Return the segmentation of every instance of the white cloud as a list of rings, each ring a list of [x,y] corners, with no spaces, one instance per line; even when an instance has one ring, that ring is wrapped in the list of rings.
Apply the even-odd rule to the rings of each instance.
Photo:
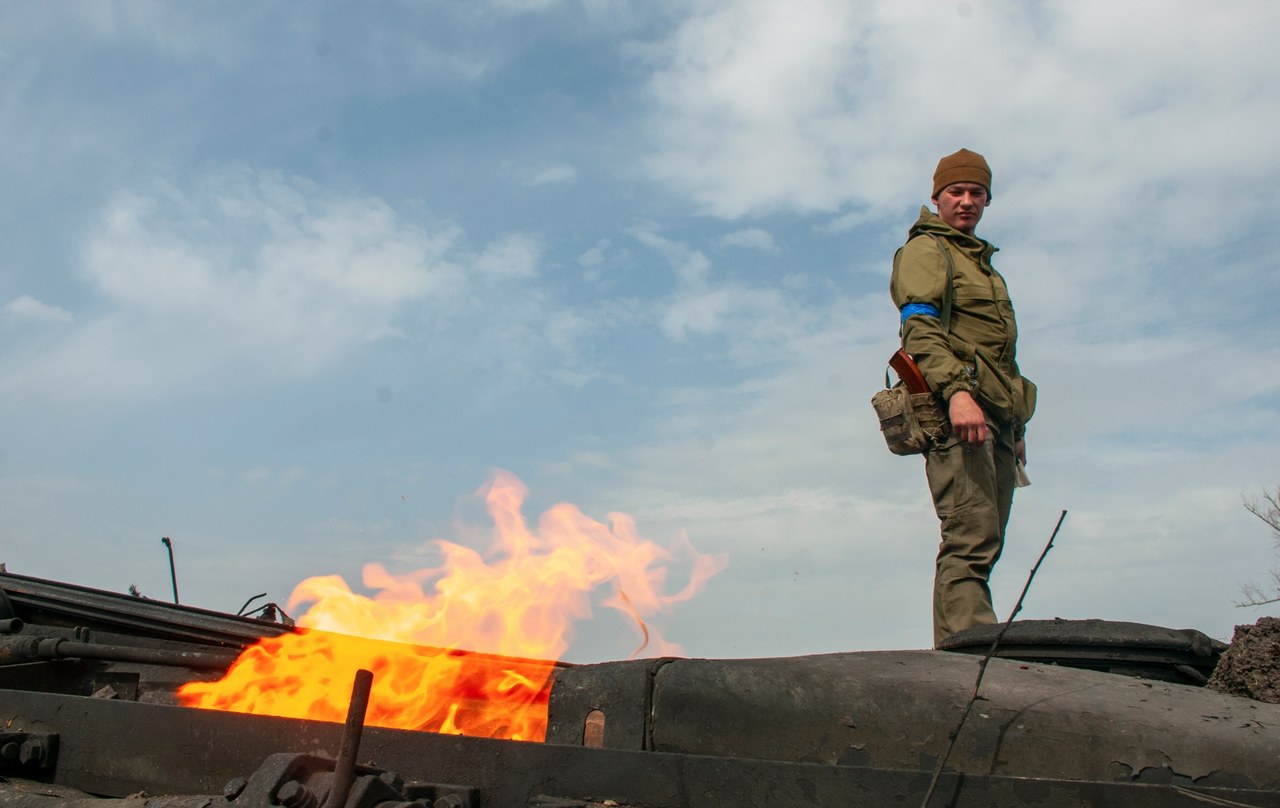
[[[201,42],[206,41],[209,31],[199,26],[194,18],[183,10],[155,0],[129,0],[128,2],[96,4],[90,8],[79,9],[70,19],[98,37],[106,39],[125,39],[142,41],[165,51],[187,56],[201,49]]]
[[[527,13],[545,11],[564,4],[567,0],[489,0],[494,8],[510,12]]]
[[[240,480],[245,484],[251,486],[259,486],[268,482],[272,478],[272,473],[270,469],[263,467],[257,467],[246,470],[240,474]]]
[[[731,232],[721,239],[725,245],[757,250],[769,253],[776,253],[778,248],[773,236],[768,231],[758,228],[749,228]]]
[[[501,13],[526,14],[555,11],[567,6],[575,11],[579,9],[593,18],[606,22],[624,19],[634,14],[634,7],[625,0],[488,0],[488,5]]]
[[[631,229],[636,239],[660,254],[675,270],[680,283],[684,285],[696,285],[704,283],[707,279],[710,266],[710,262],[702,251],[692,248],[688,244],[667,238],[650,225],[642,225]]]
[[[273,483],[278,486],[285,487],[294,485],[304,480],[308,475],[308,470],[305,466],[295,465],[284,469],[278,470],[263,466],[259,466],[247,469],[240,473],[239,478],[244,485],[251,487],[258,487]]]
[[[655,176],[704,203],[714,213],[730,217],[779,205],[831,208],[845,196],[830,181],[829,149],[824,148],[825,122],[839,113],[840,87],[853,52],[850,48],[856,10],[852,4],[811,0],[780,4],[761,1],[722,4],[685,22],[670,40],[666,67],[654,76],[651,89],[656,102],[655,127],[662,146],[649,163]]]
[[[472,266],[478,274],[491,281],[531,278],[535,276],[541,253],[541,245],[537,239],[528,235],[512,234],[496,240],[474,259]]]
[[[682,341],[693,335],[706,336],[727,333],[735,342],[732,353],[742,359],[753,357],[757,350],[773,354],[769,347],[787,332],[789,319],[793,313],[784,298],[774,290],[752,288],[734,284],[710,288],[688,289],[678,292],[666,307],[662,320],[663,333],[671,340]]]
[[[547,338],[550,345],[563,353],[576,353],[578,346],[587,334],[591,333],[595,327],[591,320],[576,312],[569,310],[554,313],[549,319],[547,325]]]
[[[149,197],[123,193],[114,200],[85,249],[84,275],[117,309],[108,321],[122,340],[149,338],[178,342],[206,367],[245,361],[271,373],[307,374],[359,343],[394,333],[394,316],[407,302],[457,295],[461,273],[445,256],[458,235],[455,229],[429,234],[399,219],[396,213],[379,200],[339,198],[269,175],[256,176],[235,172],[211,177],[190,196],[169,188]]]
[[[606,261],[606,251],[610,246],[609,240],[603,239],[594,246],[580,254],[578,258],[578,264],[584,269],[583,276],[585,280],[592,282],[600,280]]]
[[[7,303],[0,311],[0,321],[8,325],[33,324],[60,324],[71,323],[75,317],[68,311],[60,307],[44,303],[35,299],[28,295],[23,295]]]
[[[401,333],[399,321],[413,310],[448,319],[478,278],[490,286],[532,277],[539,251],[535,241],[523,235],[503,236],[470,257],[460,249],[461,231],[448,223],[426,230],[375,198],[336,195],[278,175],[228,170],[205,177],[189,191],[165,186],[118,194],[106,207],[83,249],[82,276],[101,297],[100,314],[86,319],[42,353],[7,367],[0,388],[69,396],[151,396],[162,390],[172,394],[211,386],[305,377],[343,358],[358,346]]]
[[[573,182],[577,179],[578,173],[576,168],[570,165],[562,163],[558,163],[539,168],[531,174],[526,182],[531,186],[536,186],[552,184],[568,184]]]
[[[776,358],[787,340],[807,328],[806,316],[801,307],[788,299],[781,290],[771,287],[756,287],[735,281],[721,281],[712,274],[713,265],[703,252],[683,242],[671,239],[646,226],[631,230],[638,240],[658,253],[675,271],[678,284],[669,299],[659,302],[659,320],[663,334],[670,340],[681,343],[692,336],[724,336],[730,339],[729,355],[739,362],[749,363]],[[749,235],[747,239],[759,242],[758,237]]]
[[[784,5],[761,0],[713,3],[684,22],[667,43],[662,66],[652,78],[652,126],[660,144],[649,164],[654,176],[722,217],[774,210],[833,211],[848,203],[888,212],[910,198],[923,200],[933,159],[965,144],[995,159],[995,199],[1019,189],[1018,203],[1031,206],[1039,195],[1070,202],[1068,211],[1040,204],[1039,217],[1089,227],[1144,203],[1158,208],[1150,218],[1174,239],[1201,238],[1204,224],[1195,201],[1221,205],[1229,228],[1257,189],[1274,185],[1280,159],[1264,142],[1280,116],[1268,78],[1280,68],[1280,56],[1265,38],[1280,20],[1280,8],[1263,1],[1211,7],[1191,2],[1134,3],[1121,10],[1101,1],[1063,4],[1033,10],[1012,2],[983,3],[966,17],[924,0],[856,5],[838,0],[802,0]],[[1169,187],[1199,189],[1190,196]]]

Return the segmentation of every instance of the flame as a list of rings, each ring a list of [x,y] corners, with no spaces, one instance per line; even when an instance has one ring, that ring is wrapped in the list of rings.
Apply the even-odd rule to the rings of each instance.
[[[482,493],[495,524],[495,542],[487,557],[467,547],[441,540],[432,542],[444,558],[442,565],[396,576],[375,562],[363,567],[363,586],[377,591],[373,598],[354,593],[339,576],[310,577],[296,587],[289,600],[290,611],[310,603],[295,632],[264,639],[246,649],[219,682],[188,682],[178,692],[185,706],[341,722],[345,718],[352,679],[360,667],[374,672],[374,682],[365,723],[381,726],[520,740],[541,740],[545,735],[547,701],[557,662],[569,646],[573,623],[591,617],[591,592],[602,586],[612,586],[612,595],[602,603],[629,616],[642,636],[634,657],[647,648],[657,655],[680,654],[680,648],[666,641],[644,618],[694,596],[706,580],[724,568],[726,558],[699,553],[682,537],[674,548],[662,548],[639,536],[631,517],[610,513],[608,525],[589,518],[573,505],[561,503],[545,512],[532,532],[520,511],[528,491],[515,476],[499,470]],[[663,594],[669,564],[678,555],[690,558],[689,582],[676,594]]]

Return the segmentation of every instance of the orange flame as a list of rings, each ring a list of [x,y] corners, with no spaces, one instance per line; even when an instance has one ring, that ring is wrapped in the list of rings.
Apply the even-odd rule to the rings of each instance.
[[[446,541],[433,542],[445,559],[441,566],[395,576],[375,562],[363,567],[363,585],[378,592],[371,598],[353,592],[339,576],[312,577],[297,585],[289,601],[290,611],[307,602],[313,604],[299,619],[299,631],[263,640],[245,650],[219,682],[189,682],[178,691],[186,706],[341,722],[345,716],[355,670],[373,670],[374,680],[366,722],[372,725],[521,740],[540,740],[545,736],[547,699],[558,659],[568,647],[573,623],[591,616],[591,591],[610,584],[614,594],[603,603],[632,617],[644,639],[634,656],[649,646],[659,656],[681,652],[644,622],[646,616],[690,598],[727,563],[724,557],[700,554],[684,539],[668,550],[640,537],[630,516],[614,513],[607,526],[586,516],[572,504],[557,504],[543,514],[534,533],[520,514],[527,490],[512,474],[498,471],[484,493],[495,526],[495,544],[487,559],[472,549]],[[685,587],[673,595],[663,594],[668,564],[678,553],[690,557],[692,571]]]

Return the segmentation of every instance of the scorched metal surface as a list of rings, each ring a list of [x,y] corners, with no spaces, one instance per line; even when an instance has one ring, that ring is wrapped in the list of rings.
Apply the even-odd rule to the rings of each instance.
[[[10,652],[0,662],[0,808],[142,808],[327,808],[332,790],[344,808],[583,808],[590,806],[661,808],[919,805],[976,669],[973,657],[931,651],[855,653],[769,660],[657,660],[560,667],[552,690],[547,743],[518,742],[363,727],[350,790],[333,788],[344,725],[189,709],[177,706],[174,690],[184,680],[218,675],[216,670],[183,667],[182,659],[221,659],[258,636],[290,630],[284,626],[1,574],[0,589],[9,592],[0,621]],[[1280,806],[1275,775],[1280,708],[1175,684],[999,659],[993,661],[973,725],[966,725],[931,806]]]

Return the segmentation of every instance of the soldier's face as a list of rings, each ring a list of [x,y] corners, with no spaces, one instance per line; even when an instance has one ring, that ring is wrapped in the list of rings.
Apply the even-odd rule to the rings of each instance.
[[[975,183],[960,182],[948,185],[932,200],[937,208],[939,217],[950,226],[963,233],[972,234],[985,209],[991,203],[985,186]]]

